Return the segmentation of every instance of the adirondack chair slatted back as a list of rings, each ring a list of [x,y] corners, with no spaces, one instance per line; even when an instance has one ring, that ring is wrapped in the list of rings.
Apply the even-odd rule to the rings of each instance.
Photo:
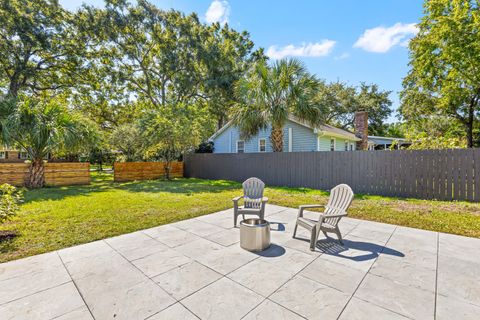
[[[340,217],[328,218],[328,215],[332,215],[339,214],[346,212],[352,201],[354,196],[353,192],[349,186],[345,184],[340,184],[331,190],[330,196],[324,212],[327,217],[323,220],[327,223],[334,227],[339,223]]]
[[[256,178],[250,178],[243,182],[244,198],[244,207],[254,209],[260,209],[262,204],[263,193],[265,185],[260,179]]]

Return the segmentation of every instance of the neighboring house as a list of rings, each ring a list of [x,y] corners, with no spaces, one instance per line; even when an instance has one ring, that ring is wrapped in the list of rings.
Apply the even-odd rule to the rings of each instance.
[[[0,163],[25,162],[24,161],[28,159],[28,157],[27,152],[25,152],[17,150],[10,148],[4,148],[0,150]]]
[[[411,145],[411,142],[403,138],[384,137],[380,136],[368,136],[368,150],[383,150],[390,149],[392,145],[395,145],[395,149],[398,149],[407,147]]]
[[[10,147],[4,147],[0,149],[0,163],[22,163],[29,159],[27,152],[23,151],[20,151],[14,148]],[[48,154],[48,156],[44,158],[46,159],[44,160],[51,160],[50,154]]]
[[[350,151],[367,149],[372,150],[377,150],[379,145],[385,146],[386,145],[390,146],[394,140],[405,140],[403,139],[381,137],[371,137],[367,135],[368,120],[366,112],[360,112],[356,114],[355,125],[357,131],[355,134],[349,131],[328,125],[321,125],[315,128],[302,121],[290,116],[283,128],[283,152],[334,151]],[[240,129],[229,122],[210,137],[209,141],[214,142],[214,153],[242,153],[265,152],[272,152],[272,146],[270,140],[271,127],[262,130],[250,139],[245,140],[240,137]],[[386,143],[385,139],[389,139]]]

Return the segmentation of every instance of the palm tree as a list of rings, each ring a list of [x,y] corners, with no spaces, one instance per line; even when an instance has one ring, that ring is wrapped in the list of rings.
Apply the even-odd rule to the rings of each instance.
[[[239,102],[233,112],[232,122],[239,127],[242,138],[248,139],[255,135],[261,130],[271,126],[270,140],[274,152],[283,152],[283,133],[282,128],[290,115],[307,122],[313,126],[320,124],[323,119],[323,113],[321,107],[315,103],[315,96],[319,89],[319,82],[313,75],[309,74],[305,67],[298,59],[283,59],[270,66],[264,61],[258,62],[247,74],[236,83],[235,92]]]
[[[50,152],[66,150],[71,151],[94,141],[97,136],[97,131],[91,122],[78,115],[71,112],[58,100],[45,101],[40,99],[26,98],[21,101],[11,98],[0,100],[0,141],[5,145],[18,147],[26,151],[31,162],[29,169],[29,174],[25,182],[26,187],[35,188],[43,187],[45,182],[44,169],[44,160]]]

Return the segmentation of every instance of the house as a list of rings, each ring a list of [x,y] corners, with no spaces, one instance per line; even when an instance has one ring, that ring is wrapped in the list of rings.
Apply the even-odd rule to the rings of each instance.
[[[2,149],[0,146],[0,163],[22,163],[30,159],[27,152],[22,150],[19,150],[13,147],[4,146]],[[49,154],[43,159],[51,161],[53,157]]]
[[[0,163],[12,163],[16,162],[20,163],[25,162],[28,158],[27,152],[17,150],[13,148],[5,147],[1,149],[0,150]]]
[[[407,147],[411,145],[411,142],[403,138],[386,137],[380,136],[368,136],[368,150],[385,150],[390,149],[394,144],[394,148],[397,149],[403,148]]]
[[[283,152],[334,151],[376,150],[386,146],[390,146],[396,138],[378,137],[368,136],[368,117],[366,112],[357,112],[355,116],[355,125],[356,133],[325,124],[321,125],[317,127],[313,127],[302,121],[290,116],[284,126],[283,131]],[[229,122],[208,139],[214,143],[214,153],[241,153],[264,152],[272,152],[272,148],[270,138],[271,127],[261,130],[253,137],[248,140],[241,139],[239,129],[230,122]]]

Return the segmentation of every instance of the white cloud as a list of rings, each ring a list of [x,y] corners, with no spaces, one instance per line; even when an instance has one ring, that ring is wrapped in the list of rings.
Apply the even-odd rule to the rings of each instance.
[[[350,57],[350,53],[346,52],[344,53],[340,54],[342,55],[336,56],[333,58],[336,60],[342,60],[346,59]]]
[[[221,0],[214,0],[210,5],[205,15],[206,20],[208,23],[212,23],[219,22],[220,24],[224,24],[228,22],[228,20],[230,13],[230,6],[228,2],[229,1]]]
[[[411,36],[415,35],[419,31],[415,23],[407,24],[397,23],[390,27],[378,27],[371,29],[367,29],[354,45],[354,47],[360,48],[370,52],[383,53],[387,52],[393,47],[397,45],[406,46]]]
[[[268,48],[266,55],[273,59],[281,59],[288,56],[305,57],[318,57],[327,56],[332,50],[336,43],[335,41],[326,39],[316,43],[312,43],[304,44],[300,46],[295,46],[291,44],[283,47],[279,47],[275,45]]]

